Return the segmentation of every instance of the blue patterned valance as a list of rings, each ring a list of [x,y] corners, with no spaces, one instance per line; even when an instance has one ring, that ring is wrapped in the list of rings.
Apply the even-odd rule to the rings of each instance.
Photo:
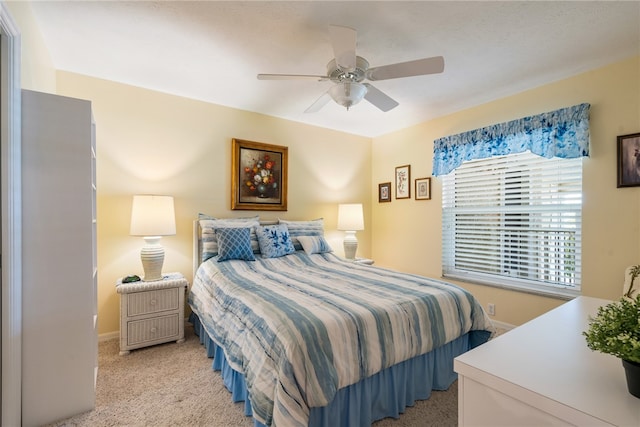
[[[434,141],[433,176],[446,175],[466,161],[529,151],[546,158],[558,157],[563,158],[572,158],[589,155],[589,103],[582,104],[520,119],[441,138]]]

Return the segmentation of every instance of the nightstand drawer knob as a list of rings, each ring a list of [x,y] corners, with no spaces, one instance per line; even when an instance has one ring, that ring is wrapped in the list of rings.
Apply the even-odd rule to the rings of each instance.
[[[157,332],[157,328],[156,327],[152,327],[150,330],[151,333],[154,334]]]
[[[154,299],[153,299],[149,301],[149,304],[153,306],[154,305],[156,304],[156,300]]]

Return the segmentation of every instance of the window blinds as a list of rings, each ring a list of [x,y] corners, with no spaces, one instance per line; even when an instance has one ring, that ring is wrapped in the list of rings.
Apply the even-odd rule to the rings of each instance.
[[[569,159],[545,158],[527,152],[466,162],[456,170],[443,177],[443,275],[492,284],[539,290],[560,289],[579,291],[581,279],[581,247],[582,157]]]

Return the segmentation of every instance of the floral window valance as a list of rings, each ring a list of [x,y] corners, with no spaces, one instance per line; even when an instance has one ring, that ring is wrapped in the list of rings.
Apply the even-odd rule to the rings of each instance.
[[[520,119],[441,138],[434,141],[433,176],[446,175],[466,161],[529,151],[546,158],[558,157],[563,158],[573,158],[589,155],[589,103],[582,104]]]

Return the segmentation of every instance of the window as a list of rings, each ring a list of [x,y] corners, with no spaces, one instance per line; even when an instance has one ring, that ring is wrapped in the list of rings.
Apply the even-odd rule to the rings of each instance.
[[[579,293],[581,278],[582,157],[566,159],[541,157],[528,152],[468,161],[443,177],[443,275],[450,277],[493,285],[549,294],[574,296]]]

